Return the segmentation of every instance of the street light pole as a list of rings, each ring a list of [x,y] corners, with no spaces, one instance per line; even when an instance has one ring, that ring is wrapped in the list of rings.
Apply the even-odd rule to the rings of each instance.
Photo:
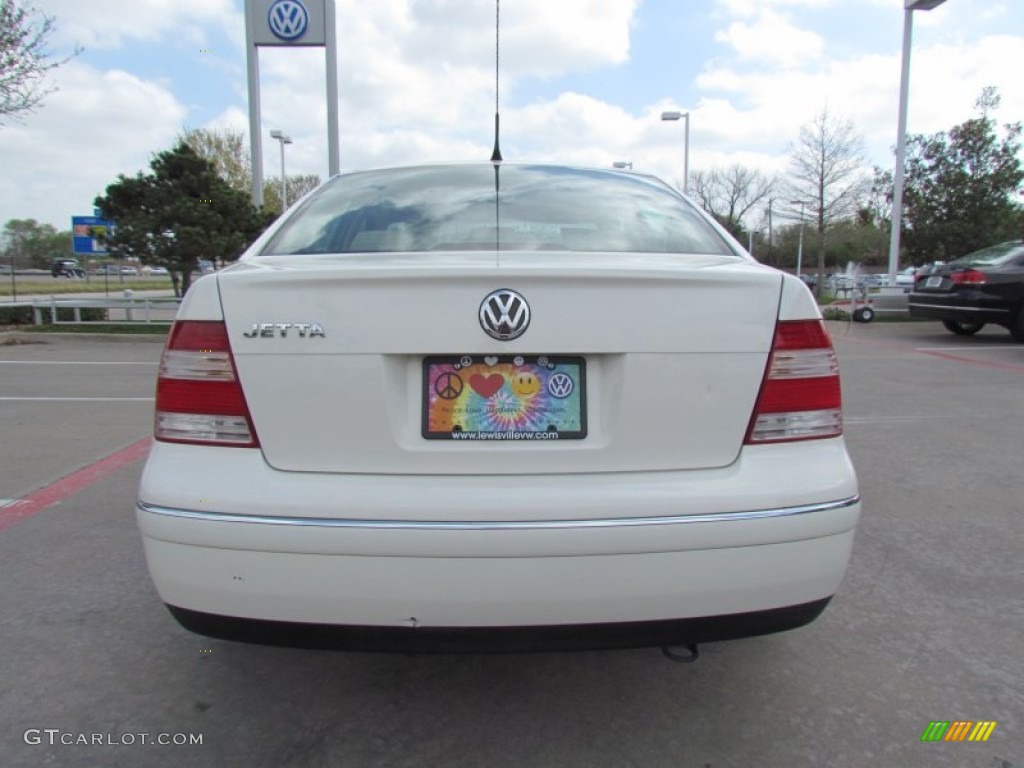
[[[12,301],[17,301],[16,271],[15,250],[13,245],[14,235],[10,235],[8,238],[8,247],[9,265],[11,281],[12,297]]]
[[[807,201],[801,200],[792,200],[791,205],[800,205],[800,225],[798,243],[798,249],[796,267],[796,276],[802,280],[802,257],[805,221],[804,210]]]
[[[901,233],[904,184],[905,143],[907,124],[910,61],[912,36],[913,14],[914,10],[932,10],[946,0],[905,0],[898,123],[898,129],[895,164],[888,272],[888,285],[896,286],[895,276],[898,269]]]
[[[683,190],[684,195],[687,194],[688,188],[689,162],[690,128],[690,113],[678,111],[664,111],[661,116],[662,121],[677,121],[681,119],[685,119],[684,146],[684,167]]]
[[[285,165],[285,144],[293,143],[291,137],[286,135],[281,130],[270,130],[270,137],[276,139],[280,142],[281,168],[281,191],[282,205],[281,212],[283,213],[287,208],[287,195]]]

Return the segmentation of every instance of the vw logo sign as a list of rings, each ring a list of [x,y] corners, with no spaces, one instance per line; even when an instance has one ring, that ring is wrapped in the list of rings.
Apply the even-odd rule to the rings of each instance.
[[[526,330],[530,321],[530,309],[525,299],[517,292],[507,289],[499,289],[486,296],[479,308],[479,318],[481,326],[486,333],[493,338],[502,341],[509,341],[520,337]]]
[[[270,7],[268,18],[270,29],[275,36],[284,41],[292,41],[304,36],[309,24],[309,16],[307,10],[302,3],[297,0],[279,0]]]

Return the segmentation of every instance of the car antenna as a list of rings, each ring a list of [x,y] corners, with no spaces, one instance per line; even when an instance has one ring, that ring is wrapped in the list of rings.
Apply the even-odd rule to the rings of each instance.
[[[499,140],[500,128],[499,105],[499,90],[500,42],[500,0],[496,0],[495,33],[495,89],[494,144],[493,151],[490,161],[496,163],[500,163],[503,159],[500,151]]]

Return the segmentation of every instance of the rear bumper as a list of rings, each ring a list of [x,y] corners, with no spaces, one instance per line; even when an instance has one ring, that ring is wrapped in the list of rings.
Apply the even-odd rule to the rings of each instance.
[[[736,464],[723,470],[538,476],[338,476],[279,472],[266,467],[257,449],[208,449],[208,462],[197,461],[196,447],[156,443],[144,473],[136,512],[151,574],[162,598],[187,629],[236,640],[359,650],[421,650],[587,648],[704,642],[789,629],[814,619],[838,588],[848,563],[860,507],[855,477],[841,439],[744,449]]]
[[[950,320],[968,323],[989,323],[1005,325],[1013,321],[1015,309],[990,296],[961,296],[918,293],[910,293],[908,301],[909,312],[912,317],[940,320]]]
[[[271,621],[221,616],[168,606],[172,614],[182,626],[193,632],[220,639],[289,647],[367,652],[422,653],[467,653],[589,650],[681,645],[727,640],[790,630],[811,622],[819,616],[830,600],[826,598],[802,605],[733,615],[659,621],[553,626],[479,627],[401,627],[357,626]]]
[[[758,546],[638,554],[565,557],[376,557],[241,551],[191,546],[145,538],[147,560],[161,596],[186,628],[233,640],[364,650],[426,650],[432,640],[438,650],[478,642],[508,648],[605,647],[611,640],[626,646],[705,642],[789,629],[812,620],[839,587],[852,547],[853,531],[827,537]]]

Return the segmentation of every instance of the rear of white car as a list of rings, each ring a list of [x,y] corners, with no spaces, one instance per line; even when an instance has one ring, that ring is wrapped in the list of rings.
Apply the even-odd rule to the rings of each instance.
[[[423,231],[409,200],[383,205],[377,200],[344,219],[346,246],[288,247],[289,225],[267,233],[237,265],[196,283],[185,299],[162,362],[157,397],[156,440],[141,483],[137,513],[153,578],[164,601],[183,625],[201,633],[238,640],[361,650],[502,650],[691,644],[794,628],[815,619],[835,593],[847,565],[859,508],[856,479],[843,442],[838,366],[811,294],[798,280],[756,264],[707,221],[700,223],[722,243],[697,252],[597,249],[578,243],[617,241],[545,204],[543,221],[522,221],[511,205],[494,230],[506,239],[486,249],[459,239],[475,229],[445,223],[436,246],[396,250],[394,232]],[[662,212],[647,201],[628,220],[667,243]],[[524,199],[545,170],[501,168]],[[608,174],[607,185],[644,184],[641,195],[673,194],[649,181]],[[553,179],[571,200],[575,170],[559,169]],[[316,196],[292,216],[317,217]],[[404,226],[384,225],[384,212]]]

